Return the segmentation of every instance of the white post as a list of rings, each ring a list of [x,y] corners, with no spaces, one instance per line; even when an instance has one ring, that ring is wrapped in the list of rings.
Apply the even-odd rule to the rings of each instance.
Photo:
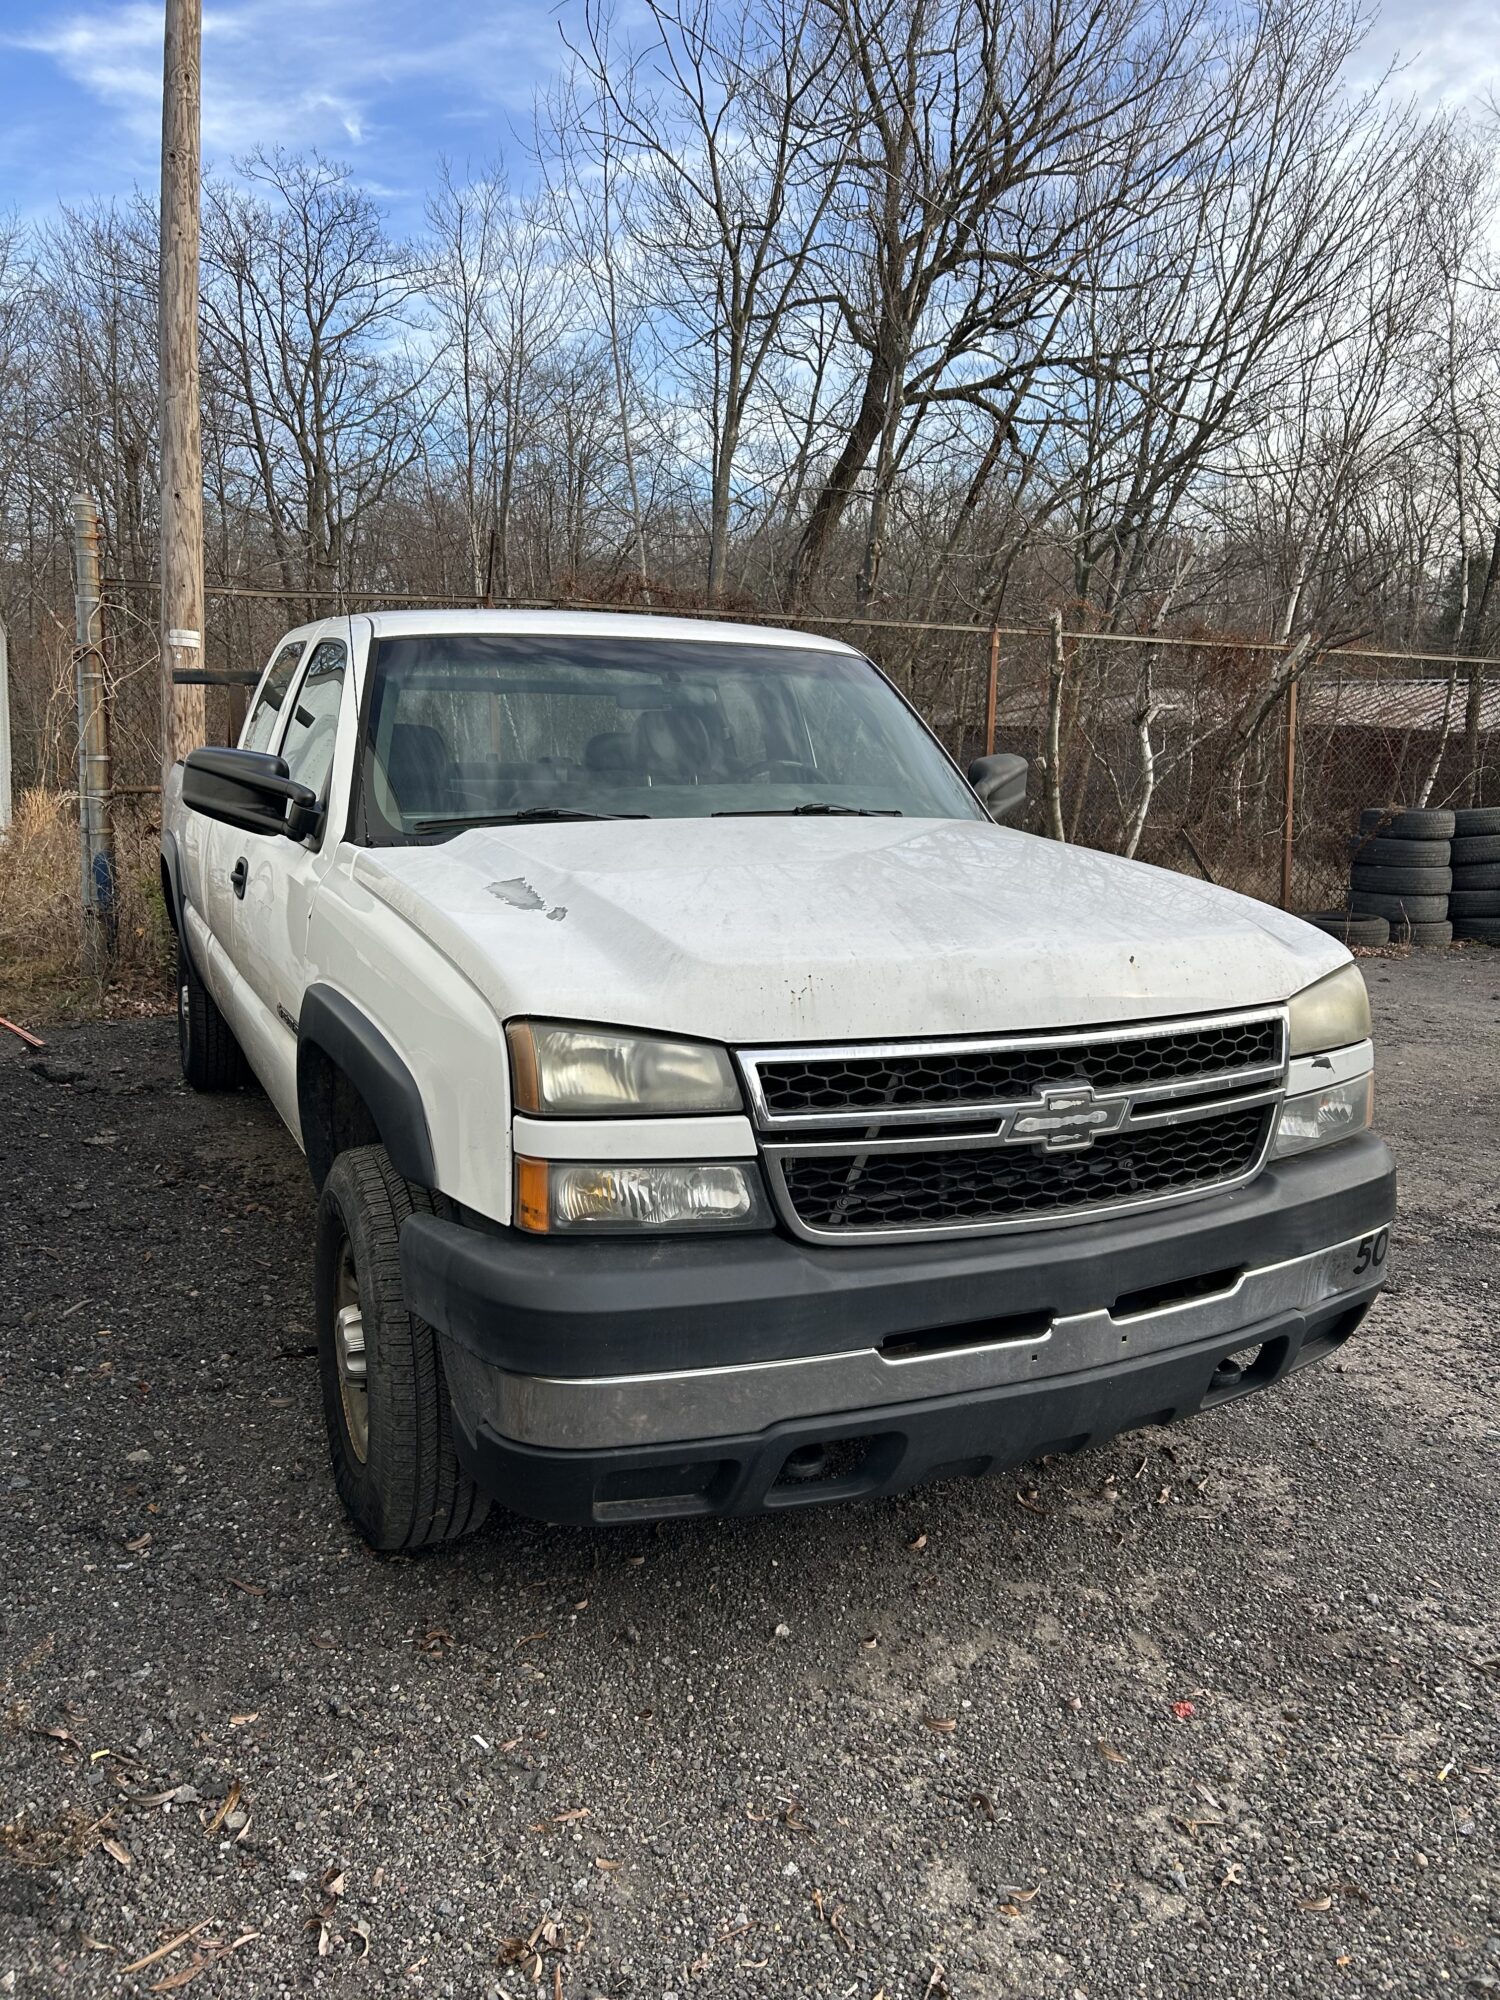
[[[11,744],[8,687],[8,635],[4,622],[0,619],[0,837],[10,825],[12,815],[11,776]]]

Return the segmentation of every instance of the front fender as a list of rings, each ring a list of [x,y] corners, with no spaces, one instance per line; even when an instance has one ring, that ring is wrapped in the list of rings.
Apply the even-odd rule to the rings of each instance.
[[[320,1052],[351,1084],[368,1111],[392,1163],[404,1179],[428,1189],[437,1186],[437,1171],[430,1129],[416,1078],[388,1039],[352,1000],[331,986],[317,982],[306,991],[299,1010],[297,1080],[299,1118],[310,1165],[314,1163],[314,1144],[319,1115],[316,1054]]]

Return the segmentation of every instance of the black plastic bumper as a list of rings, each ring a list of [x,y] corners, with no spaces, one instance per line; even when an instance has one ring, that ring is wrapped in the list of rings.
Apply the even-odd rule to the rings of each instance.
[[[402,1283],[412,1309],[481,1362],[520,1373],[584,1377],[775,1360],[868,1347],[897,1334],[968,1324],[1000,1315],[1068,1314],[1106,1307],[1122,1295],[1231,1266],[1257,1266],[1294,1258],[1388,1224],[1396,1211],[1394,1166],[1385,1144],[1366,1133],[1332,1148],[1272,1165],[1242,1190],[1176,1207],[1062,1228],[893,1247],[818,1247],[775,1235],[662,1238],[650,1243],[529,1237],[513,1229],[482,1230],[423,1215],[410,1218],[401,1232]]]
[[[1122,1431],[1166,1424],[1259,1389],[1336,1350],[1361,1322],[1376,1291],[1307,1314],[1293,1314],[1216,1340],[1076,1375],[955,1396],[778,1424],[756,1434],[644,1447],[581,1451],[542,1449],[500,1437],[487,1427],[455,1429],[460,1454],[481,1486],[516,1513],[563,1524],[603,1524],[707,1514],[738,1515],[885,1495],[917,1485],[984,1474],[1103,1442]],[[1222,1364],[1258,1341],[1261,1351],[1246,1370]]]
[[[653,1243],[540,1239],[418,1215],[401,1232],[402,1271],[408,1304],[442,1334],[454,1380],[485,1368],[522,1376],[591,1378],[719,1367],[870,1349],[897,1335],[972,1327],[1004,1317],[1098,1312],[1130,1296],[1213,1273],[1286,1262],[1387,1226],[1395,1212],[1394,1164],[1380,1140],[1367,1135],[1266,1169],[1249,1187],[1175,1208],[1064,1228],[912,1246],[822,1249],[778,1236],[661,1239]],[[513,1510],[559,1521],[589,1521],[814,1504],[1012,1464],[1183,1415],[1266,1383],[1334,1348],[1357,1325],[1378,1285],[1312,1310],[1109,1366],[958,1395],[778,1423],[752,1434],[606,1449],[564,1450],[503,1438],[460,1393],[455,1410],[461,1447],[480,1481]],[[1256,1342],[1263,1351],[1249,1372],[1230,1376],[1218,1364]]]

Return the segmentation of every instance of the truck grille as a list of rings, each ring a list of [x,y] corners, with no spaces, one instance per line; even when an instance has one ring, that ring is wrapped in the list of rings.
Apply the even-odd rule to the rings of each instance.
[[[897,1231],[964,1226],[1025,1218],[1049,1218],[1186,1190],[1204,1191],[1252,1172],[1264,1148],[1271,1111],[1260,1107],[1107,1137],[1085,1151],[1047,1154],[1037,1147],[999,1147],[974,1150],[942,1149],[784,1157],[780,1173],[791,1209],[806,1228],[822,1232]]]
[[[909,1235],[1055,1226],[1121,1207],[1151,1206],[1238,1185],[1259,1171],[1287,1079],[1286,1019],[1280,1009],[1194,1020],[1043,1035],[741,1051],[740,1062],[781,1220],[796,1234],[812,1240],[896,1240]]]
[[[1041,1085],[1086,1081],[1099,1091],[1202,1077],[1279,1063],[1280,1022],[1270,1017],[1067,1044],[1050,1043],[946,1048],[941,1045],[913,1054],[843,1052],[836,1060],[820,1053],[760,1062],[758,1073],[765,1108],[776,1118],[856,1111],[873,1113],[917,1107],[947,1110],[1026,1098]]]

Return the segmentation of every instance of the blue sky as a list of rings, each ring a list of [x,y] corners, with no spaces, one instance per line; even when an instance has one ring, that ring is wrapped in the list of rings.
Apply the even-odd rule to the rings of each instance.
[[[521,0],[204,0],[204,159],[224,162],[257,146],[312,147],[351,162],[404,226],[416,226],[437,156],[483,161],[528,127],[534,90],[562,61],[558,8]],[[157,183],[160,124],[162,0],[0,0],[0,208],[40,214],[60,199],[73,201]]]
[[[385,200],[399,228],[416,228],[436,157],[483,161],[528,126],[533,92],[561,63],[560,19],[577,15],[574,0],[205,0],[204,155],[221,162],[258,144],[310,147],[352,162],[364,183]],[[75,201],[155,184],[160,123],[161,0],[0,0],[0,209],[43,214],[60,199]],[[1427,102],[1479,102],[1487,91],[1500,92],[1500,0],[1390,0],[1374,30],[1366,60],[1372,72],[1398,56],[1406,66],[1398,86]]]

